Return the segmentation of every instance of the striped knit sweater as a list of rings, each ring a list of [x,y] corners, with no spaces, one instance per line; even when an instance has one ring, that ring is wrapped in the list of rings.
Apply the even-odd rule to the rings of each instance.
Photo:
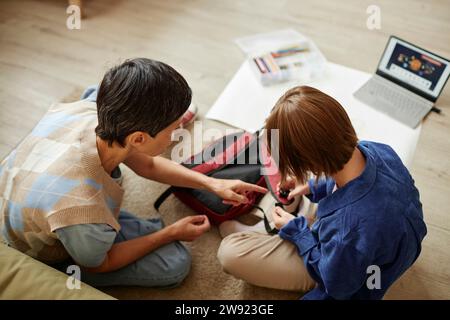
[[[0,165],[0,216],[2,220],[2,234],[5,241],[11,246],[31,256],[48,263],[61,261],[69,257],[54,231],[59,228],[77,224],[98,223],[107,223],[117,231],[121,228],[117,221],[124,190],[106,173],[101,165],[96,146],[95,128],[97,124],[96,104],[92,102],[80,101],[74,103],[54,105],[28,136],[20,144]]]

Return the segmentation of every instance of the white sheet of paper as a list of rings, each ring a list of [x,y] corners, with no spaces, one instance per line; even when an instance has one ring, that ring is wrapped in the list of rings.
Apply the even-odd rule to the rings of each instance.
[[[305,83],[288,82],[268,87],[263,87],[252,73],[249,62],[245,61],[208,112],[206,118],[220,121],[235,127],[254,132],[263,126],[266,118],[278,99],[289,89],[297,85],[308,85],[321,90],[339,101],[348,113],[360,140],[369,140],[389,144],[399,155],[406,166],[410,167],[421,129],[421,125],[413,129],[366,105],[353,97],[353,93],[365,82],[370,78],[370,74],[336,64],[328,62],[324,74],[321,78]]]

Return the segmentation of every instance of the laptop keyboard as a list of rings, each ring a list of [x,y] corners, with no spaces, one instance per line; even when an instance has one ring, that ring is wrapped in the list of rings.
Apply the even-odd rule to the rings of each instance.
[[[360,100],[369,100],[370,105],[379,110],[408,125],[414,128],[428,112],[432,106],[430,102],[423,100],[419,97],[414,97],[403,88],[397,86],[396,84],[390,83],[386,80],[374,76],[359,90],[355,93],[355,97],[363,99]]]

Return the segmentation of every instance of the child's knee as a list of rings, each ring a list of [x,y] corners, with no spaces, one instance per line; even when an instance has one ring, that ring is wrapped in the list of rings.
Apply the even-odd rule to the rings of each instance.
[[[223,239],[220,245],[217,253],[217,257],[219,261],[222,266],[223,270],[229,273],[233,273],[233,270],[239,266],[239,258],[236,246],[235,246],[237,239],[234,234],[228,236]]]

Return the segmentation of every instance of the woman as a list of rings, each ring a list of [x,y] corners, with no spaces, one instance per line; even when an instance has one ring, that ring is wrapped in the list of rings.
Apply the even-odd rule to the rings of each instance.
[[[368,141],[359,141],[348,116],[342,106],[333,98],[314,88],[303,86],[291,89],[280,98],[266,122],[269,140],[271,129],[279,129],[279,168],[284,181],[280,187],[290,189],[289,197],[306,196],[312,203],[318,203],[315,222],[301,214],[297,218],[280,208],[274,208],[272,214],[274,222],[279,231],[278,236],[271,236],[256,230],[233,233],[224,238],[219,249],[218,257],[225,271],[256,285],[281,289],[309,291],[303,299],[381,299],[391,284],[413,264],[421,250],[421,242],[426,233],[419,193],[410,174],[393,149],[387,145]],[[318,178],[306,179],[311,172]]]

